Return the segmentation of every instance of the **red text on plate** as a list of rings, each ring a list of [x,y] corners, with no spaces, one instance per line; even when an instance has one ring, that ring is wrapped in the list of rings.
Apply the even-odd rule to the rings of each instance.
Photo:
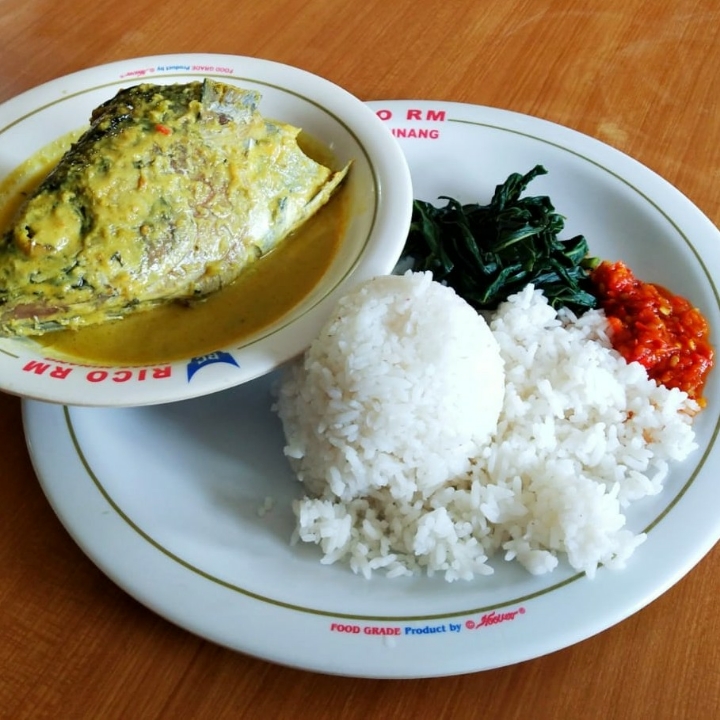
[[[419,109],[407,109],[404,119],[410,121],[444,122],[446,118],[446,110],[433,110],[429,109],[424,111]],[[393,114],[391,110],[387,109],[379,109],[376,113],[381,120],[386,121],[393,119]]]
[[[106,369],[89,369],[76,366],[57,364],[45,361],[31,360],[21,368],[24,372],[47,376],[54,379],[65,380],[76,370],[85,372],[85,380],[92,383],[98,383],[106,381],[117,383],[124,383],[132,380],[137,381],[155,380],[172,377],[172,366],[161,366],[149,368],[127,368],[110,370]]]

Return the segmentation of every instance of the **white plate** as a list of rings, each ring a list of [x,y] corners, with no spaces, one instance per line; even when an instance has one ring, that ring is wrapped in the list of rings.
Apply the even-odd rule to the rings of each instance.
[[[353,283],[391,270],[402,248],[410,217],[412,196],[410,176],[402,153],[384,126],[364,103],[333,83],[299,69],[260,59],[225,55],[185,54],[137,58],[88,69],[44,84],[0,105],[0,179],[6,176],[30,156],[53,141],[86,126],[92,109],[124,87],[142,82],[179,83],[210,77],[261,92],[260,111],[266,116],[290,122],[330,146],[340,166],[353,159],[353,167],[346,184],[351,203],[350,217],[340,249],[315,289],[275,323],[243,341],[225,347],[211,348],[201,357],[147,366],[109,366],[66,360],[31,341],[0,338],[0,390],[40,400],[77,405],[104,406],[126,406],[175,401],[225,389],[262,375],[304,350],[327,317],[336,300]]]
[[[293,522],[290,503],[301,492],[283,457],[281,427],[269,409],[270,376],[219,394],[171,405],[130,409],[69,408],[25,401],[25,426],[31,454],[48,499],[80,547],[121,587],[157,612],[190,631],[237,650],[284,664],[330,673],[387,678],[433,676],[471,672],[524,661],[576,643],[619,622],[660,595],[692,568],[720,537],[720,459],[716,445],[720,416],[720,373],[714,371],[707,386],[708,407],[695,422],[700,449],[672,471],[663,494],[635,504],[629,517],[631,528],[650,532],[623,572],[601,569],[592,581],[562,565],[553,574],[535,578],[514,565],[498,566],[495,576],[450,584],[438,577],[389,580],[379,576],[369,581],[340,566],[322,566],[316,546],[289,546]],[[715,328],[720,327],[720,307],[713,277],[720,277],[719,233],[697,208],[655,174],[602,143],[546,122],[494,109],[445,103],[374,102],[395,132],[423,131],[427,138],[401,138],[420,197],[431,200],[441,193],[483,202],[507,175],[543,163],[550,173],[532,183],[529,193],[548,193],[568,220],[568,233],[585,232],[593,252],[608,258],[624,258],[644,278],[660,282],[693,298]],[[275,503],[265,515],[261,511],[269,496]]]

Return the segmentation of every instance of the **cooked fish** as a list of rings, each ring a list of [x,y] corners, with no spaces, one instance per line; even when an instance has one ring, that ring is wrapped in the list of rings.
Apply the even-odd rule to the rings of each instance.
[[[88,129],[24,203],[0,239],[0,335],[34,335],[57,329],[95,324],[173,300],[190,300],[202,297],[233,281],[252,262],[272,249],[328,201],[349,168],[335,172],[309,158],[297,145],[298,128],[264,118],[258,110],[260,93],[209,80],[179,85],[140,85],[125,89],[93,111]]]

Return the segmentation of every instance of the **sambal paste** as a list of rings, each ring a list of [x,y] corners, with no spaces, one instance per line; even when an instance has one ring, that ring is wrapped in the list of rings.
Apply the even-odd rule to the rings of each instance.
[[[714,363],[714,352],[709,340],[709,326],[703,315],[684,298],[673,294],[661,286],[639,280],[624,263],[603,261],[591,274],[600,306],[605,311],[610,327],[610,338],[614,348],[629,362],[636,361],[643,365],[652,379],[668,388],[680,388],[704,407],[702,392],[707,376]]]

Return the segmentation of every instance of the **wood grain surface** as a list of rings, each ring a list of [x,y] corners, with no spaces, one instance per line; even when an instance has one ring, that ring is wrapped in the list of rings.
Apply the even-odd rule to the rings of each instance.
[[[365,100],[405,98],[455,100],[510,109],[558,122],[607,142],[661,174],[700,207],[716,225],[720,222],[720,4],[715,0],[427,0],[305,0],[173,2],[91,0],[0,0],[0,101],[63,74],[127,57],[186,51],[249,55],[291,64],[326,77]],[[332,677],[277,666],[218,647],[168,623],[126,595],[86,558],[57,520],[39,488],[24,442],[19,399],[0,395],[0,718],[66,719],[381,718],[604,719],[720,718],[720,628],[717,599],[720,588],[720,550],[717,546],[687,576],[656,601],[613,628],[570,648],[514,666],[476,674],[427,680],[382,681]]]

